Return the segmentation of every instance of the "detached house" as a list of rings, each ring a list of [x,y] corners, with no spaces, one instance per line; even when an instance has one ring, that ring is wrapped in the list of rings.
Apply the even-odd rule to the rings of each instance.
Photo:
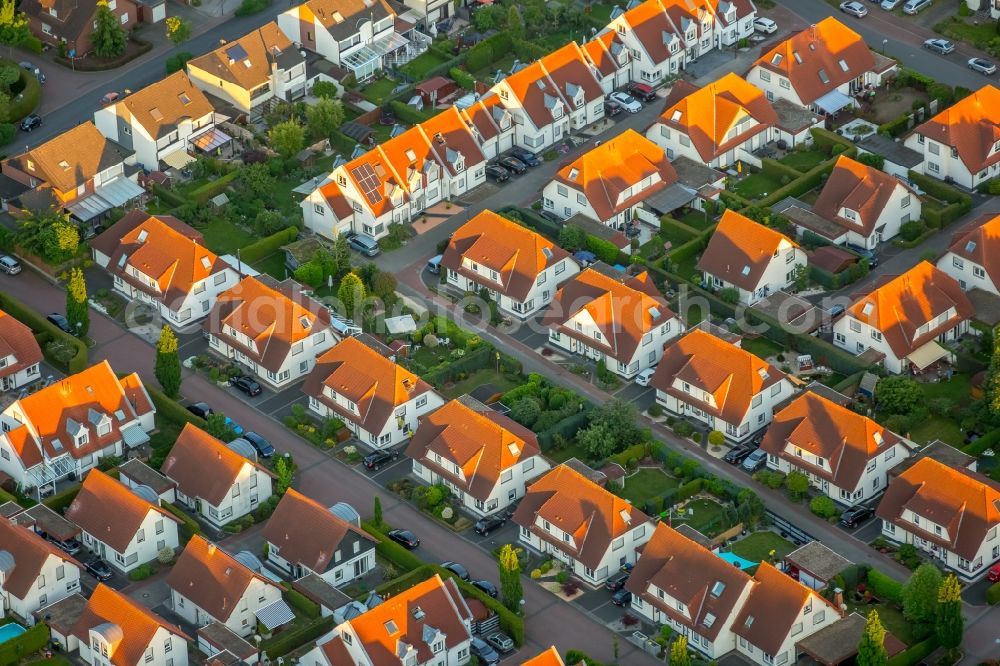
[[[644,200],[676,183],[677,175],[664,150],[632,129],[626,129],[623,133],[589,150],[572,162],[561,168],[543,190],[543,207],[564,219],[580,214],[607,225],[620,229],[642,215],[639,210]]]
[[[331,633],[319,640],[315,648],[304,655],[301,662],[317,666],[340,666],[346,664],[398,666],[463,666],[470,660],[472,613],[454,579],[443,580],[438,574],[393,596],[367,611],[336,626]]]
[[[529,485],[525,496],[516,509],[512,520],[520,527],[520,541],[543,555],[550,554],[566,565],[571,573],[591,584],[601,584],[623,565],[636,563],[637,553],[652,536],[654,523],[649,516],[566,465],[560,465]]]
[[[504,510],[525,495],[526,484],[550,469],[548,461],[543,457],[535,434],[509,418],[471,399],[462,398],[453,400],[422,419],[405,452],[413,461],[413,474],[428,484],[443,483],[458,497],[465,508],[476,515],[481,516]]]
[[[134,152],[104,137],[92,122],[88,120],[29,150],[3,161],[2,170],[4,175],[29,188],[33,196],[21,195],[10,206],[27,212],[50,206],[66,211],[81,222],[90,222],[104,216],[113,208],[127,207],[141,200],[145,192],[137,183],[138,168],[136,164]]]
[[[762,225],[732,210],[726,210],[696,266],[704,274],[704,281],[714,289],[735,289],[738,293],[740,302],[751,305],[765,298],[773,292],[786,289],[794,285],[797,273],[806,268],[807,262],[806,254],[797,243],[777,231]]]
[[[231,139],[215,127],[216,120],[212,105],[202,91],[194,86],[186,73],[180,70],[95,112],[94,123],[102,135],[134,152],[136,161],[146,170],[159,170],[161,162],[179,168],[194,159],[194,148],[210,155]]]
[[[203,91],[223,100],[243,113],[259,115],[278,101],[294,101],[306,95],[306,69],[305,58],[273,21],[235,40],[231,41],[204,55],[188,61],[185,66],[191,82]]]
[[[35,624],[33,613],[40,608],[76,593],[80,591],[80,566],[78,562],[47,540],[29,529],[6,520],[0,520],[0,617],[11,614],[28,625]]]
[[[290,279],[279,283],[268,276],[263,275],[244,279],[220,295],[204,326],[212,350],[247,367],[261,381],[274,388],[285,387],[306,376],[315,365],[317,357],[337,342],[328,309],[304,293],[298,283]]]
[[[478,292],[485,289],[501,310],[523,319],[544,307],[550,302],[559,286],[578,272],[579,267],[566,251],[534,232],[489,210],[483,210],[452,234],[440,265],[447,271],[447,283],[464,292]]]
[[[867,501],[885,492],[889,470],[908,459],[912,447],[908,441],[865,416],[831,401],[812,391],[805,391],[776,414],[761,443],[761,449],[768,453],[768,467],[783,472],[798,471],[807,475],[812,485],[837,502],[850,506]]]
[[[992,217],[986,216],[987,219],[979,218],[969,226],[953,235],[951,244],[947,251],[937,262],[937,268],[957,280],[961,288],[966,291],[978,289],[994,295],[1000,295],[1000,264],[994,263],[1000,255],[1000,216]]]
[[[1000,168],[1000,90],[992,85],[987,85],[952,105],[917,127],[904,141],[905,147],[915,150],[923,156],[923,162],[915,169],[926,174],[970,189],[996,177]]]
[[[897,67],[896,62],[872,51],[861,36],[835,18],[831,16],[787,38],[764,53],[752,66],[746,77],[748,82],[764,91],[768,100],[785,99],[795,104],[822,113],[833,114],[843,108],[856,105],[852,96],[866,88],[880,85],[885,77],[894,75]]]
[[[549,342],[558,347],[605,364],[608,369],[628,380],[658,363],[668,342],[684,332],[684,323],[671,309],[646,272],[633,277],[622,276],[619,280],[602,271],[590,267],[574,277],[560,288],[542,320],[549,328]]]
[[[893,277],[870,293],[857,299],[833,325],[835,345],[857,355],[868,353],[874,363],[881,360],[888,372],[903,373],[912,370],[918,373],[938,361],[952,358],[952,353],[939,343],[954,342],[968,330],[973,307],[957,280],[927,262],[923,261],[902,275]]]
[[[30,328],[4,311],[0,309],[0,392],[16,390],[40,379],[40,363],[43,357],[41,349]],[[0,452],[4,451],[2,445],[0,445]]]
[[[39,488],[72,475],[81,478],[105,456],[124,457],[127,451],[148,441],[148,433],[154,429],[154,406],[137,374],[131,374],[119,379],[106,360],[10,403],[0,414],[0,471],[8,473],[20,488]]]
[[[58,640],[67,652],[78,651],[81,660],[90,666],[188,666],[188,643],[191,639],[177,626],[168,622],[142,604],[100,582],[88,600],[77,594],[45,609],[53,639]]]
[[[234,268],[205,247],[202,234],[173,216],[152,216],[140,210],[133,210],[90,242],[94,262],[113,276],[115,289],[131,300],[137,300],[152,305],[166,322],[175,327],[186,326],[208,315],[219,294],[233,287],[239,280],[239,275]]]
[[[239,636],[246,637],[254,634],[263,609],[269,609],[274,618],[290,621],[293,616],[281,598],[281,588],[199,535],[195,535],[189,542],[166,578],[167,585],[170,589],[172,609],[182,619],[199,627],[218,622]]]
[[[188,423],[184,427],[163,463],[161,473],[176,484],[175,493],[179,502],[214,526],[219,527],[248,515],[271,496],[273,475],[266,467],[241,455],[198,427]]]
[[[775,406],[792,395],[794,388],[785,374],[753,354],[699,329],[693,329],[665,349],[662,359],[650,383],[657,391],[656,400],[671,413],[696,420],[724,433],[728,439],[736,443],[744,441],[771,422]]]
[[[292,489],[287,489],[261,533],[268,545],[267,561],[295,579],[315,573],[332,585],[339,586],[347,585],[375,568],[376,564],[375,552],[376,540],[355,524],[344,519],[328,508]]]
[[[965,468],[952,467],[930,458],[922,458],[890,481],[889,486],[877,509],[877,515],[882,521],[882,535],[896,543],[913,545],[940,565],[949,568],[965,581],[973,580],[1000,560],[1000,485],[985,476]]]
[[[28,25],[33,35],[47,45],[54,46],[64,45],[69,56],[81,57],[93,51],[93,32],[96,27],[95,14],[97,7],[97,0],[57,0],[53,1],[35,0],[26,0],[19,7],[28,20]],[[138,25],[138,3],[131,0],[109,0],[108,7],[114,15],[119,25],[128,33]]]
[[[921,219],[921,200],[915,191],[900,180],[874,167],[863,164],[845,156],[840,156],[813,207],[814,213],[832,222],[843,231],[834,238],[828,238],[838,244],[850,244],[872,249],[880,243],[891,239],[898,235],[903,224]]]

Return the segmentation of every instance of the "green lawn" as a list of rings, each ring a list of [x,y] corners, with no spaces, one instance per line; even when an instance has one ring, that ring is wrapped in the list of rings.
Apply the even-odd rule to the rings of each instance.
[[[931,416],[913,426],[909,434],[913,441],[919,444],[923,444],[938,439],[958,448],[964,446],[965,435],[961,430],[959,425],[952,420],[935,416]]]
[[[679,218],[679,221],[693,228],[701,230],[705,230],[714,223],[712,219],[702,211],[696,210],[690,210]]]
[[[488,384],[496,387],[499,392],[504,393],[518,386],[519,384],[505,375],[499,374],[495,371],[491,369],[481,369],[471,374],[464,380],[457,382],[452,386],[443,391],[446,396],[450,398],[455,398],[470,392],[480,386]]]
[[[927,400],[942,398],[949,400],[955,404],[965,402],[970,400],[971,380],[968,375],[960,374],[955,374],[950,380],[936,383],[921,383],[920,386]]]
[[[750,352],[765,360],[769,357],[775,356],[784,352],[784,348],[771,340],[762,336],[754,338],[745,338],[742,343],[741,347],[745,350]]]
[[[760,199],[781,187],[781,182],[769,175],[759,172],[748,176],[737,183],[733,189],[738,194],[750,200]]]
[[[658,233],[658,237],[661,238],[660,243],[667,242],[671,242],[673,249],[693,239],[694,235],[680,228],[670,225],[663,225]]]
[[[603,24],[610,22],[610,15],[617,3],[593,3],[586,7],[585,11],[589,11],[591,17]]]
[[[707,536],[713,536],[725,530],[729,526],[724,526],[721,522],[724,516],[724,509],[722,505],[713,500],[703,498],[691,501],[683,508],[683,514],[675,518],[675,523],[683,522]]]
[[[677,480],[660,469],[654,468],[642,468],[632,475],[624,479],[624,487],[620,495],[631,501],[633,505],[641,507],[649,500],[660,495],[667,490],[675,488],[679,485]]]
[[[252,265],[255,270],[265,273],[279,280],[285,279],[287,270],[285,266],[285,253],[282,251],[278,251],[260,260]]]
[[[677,263],[671,262],[671,271],[685,279],[699,278],[700,272],[696,269],[697,259],[694,255]]]
[[[995,24],[990,21],[973,23],[974,18],[967,18],[952,16],[934,25],[934,30],[946,37],[971,44],[978,48],[984,48],[990,41],[996,37]]]
[[[913,630],[913,624],[906,620],[899,609],[891,605],[883,603],[871,604],[858,604],[850,601],[846,601],[848,607],[847,614],[856,612],[865,617],[872,610],[876,610],[884,628],[905,644],[911,645],[917,640]]]
[[[799,171],[804,172],[808,171],[827,159],[827,154],[820,150],[809,150],[805,151],[794,151],[779,160],[779,162]]]
[[[228,254],[235,254],[237,249],[243,247],[256,240],[252,234],[222,218],[215,218],[206,225],[197,227],[203,233],[206,246],[218,255]]]
[[[426,78],[429,71],[447,61],[444,57],[432,50],[429,50],[424,53],[399,69],[404,73],[414,78],[419,82]]]
[[[376,105],[381,105],[399,83],[388,77],[384,77],[365,85],[361,92],[364,99]]]
[[[689,328],[698,325],[704,318],[700,305],[691,305],[687,310],[685,320],[687,321]]]
[[[794,544],[771,531],[762,531],[753,533],[742,539],[732,544],[731,551],[737,555],[753,562],[759,562],[765,560],[770,560],[770,552],[775,550],[775,559],[781,559],[795,549]]]

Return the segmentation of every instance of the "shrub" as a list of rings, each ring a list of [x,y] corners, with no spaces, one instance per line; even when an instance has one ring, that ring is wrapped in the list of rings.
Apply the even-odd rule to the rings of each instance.
[[[318,638],[332,629],[334,625],[334,619],[331,615],[312,620],[306,624],[291,628],[261,642],[260,647],[270,659],[274,660]]]
[[[663,410],[662,406],[657,403],[653,403],[647,410],[648,415],[654,418],[657,418],[663,415]]]
[[[999,582],[992,585],[987,589],[986,594],[986,600],[989,605],[995,605],[1000,602],[1000,582]]]
[[[258,13],[268,8],[271,4],[271,0],[243,0],[235,12],[236,16],[246,16]]]
[[[924,232],[924,226],[920,221],[912,220],[901,225],[900,232],[901,237],[906,241],[914,241]]]
[[[283,230],[252,243],[241,249],[241,261],[251,263],[261,260],[277,251],[283,246],[293,241],[297,238],[299,231],[297,227],[291,226]]]
[[[899,605],[902,601],[902,584],[876,569],[869,570],[867,581],[869,588],[875,596],[884,601]]]
[[[155,572],[152,566],[148,563],[144,563],[129,572],[128,576],[131,581],[141,581],[146,579],[153,575]]]
[[[938,646],[938,642],[936,638],[932,637],[913,645],[888,660],[887,666],[915,666],[925,660]]]
[[[180,539],[184,542],[188,541],[191,537],[200,533],[200,527],[197,522],[178,507],[168,502],[161,502],[161,506],[167,510],[180,520],[181,524],[178,528],[178,532]]]
[[[810,509],[813,513],[822,518],[828,519],[837,515],[837,508],[833,500],[827,496],[817,496],[810,501]]]
[[[694,431],[694,427],[687,421],[682,420],[677,422],[673,427],[674,433],[681,437],[689,437]]]
[[[184,69],[185,65],[193,56],[193,54],[185,51],[172,55],[166,59],[165,64],[167,74],[171,74]]]
[[[533,569],[530,573],[531,578],[536,580],[540,578],[542,574],[541,570],[536,568],[537,569]]]
[[[319,617],[321,612],[320,606],[296,590],[292,589],[291,583],[283,583],[285,589],[282,594],[283,598],[290,606],[310,619],[315,619]]]

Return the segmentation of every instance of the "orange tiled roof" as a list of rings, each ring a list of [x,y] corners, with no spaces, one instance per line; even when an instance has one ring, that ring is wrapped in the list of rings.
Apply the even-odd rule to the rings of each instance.
[[[917,536],[947,549],[970,561],[975,560],[988,532],[1000,525],[1000,484],[976,472],[950,467],[931,458],[922,458],[892,479],[877,509],[877,517],[892,523]],[[903,519],[903,515],[908,509],[925,520],[941,526],[946,530],[946,535],[939,535]]]
[[[209,75],[237,85],[245,90],[250,91],[271,81],[272,69],[276,56],[287,49],[294,48],[292,43],[278,27],[273,20],[238,39],[226,43],[215,50],[187,62],[188,67],[196,67]]]
[[[155,139],[162,138],[174,130],[184,119],[195,120],[213,113],[213,107],[202,91],[193,85],[185,72],[181,70],[118,101],[114,105],[115,113],[127,122],[131,120],[137,123]]]
[[[124,553],[151,510],[164,518],[179,524],[180,520],[170,512],[145,500],[119,481],[97,469],[92,469],[86,476],[79,492],[65,512],[66,518],[97,539],[120,553]]]
[[[649,521],[649,517],[625,500],[614,495],[566,465],[560,465],[532,483],[528,488],[513,517],[514,522],[589,567],[596,569],[610,547],[613,540]],[[555,538],[536,524],[536,518],[543,519],[572,536],[575,543],[571,544]]]
[[[536,128],[544,128],[554,122],[555,118],[551,110],[560,105],[566,107],[560,93],[546,75],[545,70],[540,59],[503,79],[503,83],[510,87],[515,99],[520,102],[521,107],[529,119]],[[570,110],[564,108],[563,115],[567,114]]]
[[[779,232],[758,223],[733,210],[726,210],[698,263],[697,268],[747,291],[753,291],[757,289],[767,268],[774,256],[785,244],[798,248],[797,243]]]
[[[501,124],[504,117],[509,115],[499,95],[489,91],[477,102],[462,112],[471,127],[475,128],[480,141],[487,141],[496,137],[501,133]],[[508,129],[514,127],[511,122]]]
[[[45,564],[51,555],[66,565],[79,568],[79,564],[72,558],[46,539],[41,537],[29,528],[15,524],[7,520],[0,520],[0,552],[7,552],[13,559],[14,569],[5,571],[5,577],[0,589],[20,599],[26,599],[35,586]]]
[[[735,74],[729,73],[713,83],[700,88],[686,81],[678,81],[673,87],[665,102],[665,109],[657,121],[669,127],[687,134],[703,161],[707,163],[775,124],[779,120],[776,113],[762,91]],[[754,120],[753,124],[732,138],[728,138],[730,131],[748,119]]]
[[[952,237],[949,251],[962,258],[981,266],[995,286],[1000,287],[1000,215],[992,217],[988,214],[975,220],[969,225],[955,233]]]
[[[42,359],[42,352],[30,328],[4,311],[0,309],[0,360],[13,355],[14,361],[9,363],[0,370],[0,376],[12,375],[26,368],[40,363]]]
[[[502,472],[533,456],[540,455],[540,448],[534,433],[495,411],[478,412],[456,398],[422,419],[406,450],[408,456],[431,468],[477,499],[486,500],[496,487]],[[450,466],[443,466],[435,462],[430,453],[438,453],[443,460],[456,464],[462,471],[464,478],[453,472]]]
[[[667,157],[665,151],[647,138],[631,129],[627,130],[597,147],[592,148],[557,172],[555,180],[584,193],[602,222],[608,220],[677,181],[677,174]],[[638,186],[654,175],[659,175],[659,181],[627,197],[622,196],[632,187]]]
[[[587,345],[600,349],[612,358],[622,362],[630,362],[642,342],[643,336],[676,317],[665,300],[652,284],[645,282],[646,273],[624,281],[616,280],[592,269],[588,268],[575,276],[558,290],[543,318],[543,323],[565,335],[578,339]],[[602,331],[602,340],[598,341],[566,323],[584,310]]]
[[[385,0],[310,0],[292,10],[298,14],[299,18],[310,23],[315,19],[339,39],[343,38],[358,31],[360,22],[372,20],[377,21],[387,16],[396,16]]]
[[[915,199],[917,194],[898,179],[879,169],[860,163],[842,154],[838,159],[833,169],[813,207],[813,212],[836,223],[849,230],[868,236],[873,232],[880,217],[891,196],[897,187],[907,189]],[[849,220],[839,215],[842,207],[855,211],[859,218],[859,222]]]
[[[897,358],[901,359],[944,332],[956,326],[960,322],[971,317],[974,309],[956,280],[926,261],[922,261],[905,273],[895,277],[873,291],[855,301],[846,311],[850,316],[879,330]],[[937,325],[922,333],[918,333],[919,327],[935,320],[951,308],[956,312],[941,324]]]
[[[579,44],[574,41],[570,41],[564,46],[554,51],[542,58],[541,62],[549,78],[567,103],[567,112],[575,108],[574,99],[582,92],[585,105],[604,97],[604,93]]]
[[[605,77],[613,75],[621,67],[626,66],[631,56],[621,39],[615,31],[609,30],[586,42],[582,48],[590,63]]]
[[[442,266],[457,272],[516,300],[523,301],[531,290],[539,273],[569,256],[567,252],[535,232],[489,210],[483,210],[457,230],[452,236],[443,256]],[[499,284],[487,280],[484,276],[467,269],[461,264],[464,258],[497,272],[502,280]]]
[[[566,666],[564,662],[554,646],[547,649],[535,656],[521,663],[521,666]]]
[[[102,583],[98,584],[72,630],[72,634],[89,645],[89,631],[105,625],[113,625],[120,630],[119,637],[113,647],[113,653],[110,657],[110,662],[115,666],[135,666],[143,662],[143,655],[157,632],[161,628],[187,641],[191,640],[179,627],[168,622],[138,602]],[[162,648],[156,645],[157,650]]]
[[[652,60],[653,64],[659,64],[667,60],[672,54],[667,44],[669,40],[677,40],[677,47],[673,54],[681,53],[684,48],[683,37],[674,26],[658,0],[648,0],[625,12],[621,18],[631,28],[633,33]]]
[[[831,16],[810,27],[795,34],[779,43],[762,55],[754,64],[789,79],[790,85],[804,105],[810,105],[824,95],[874,69],[876,65],[874,56],[862,37],[850,28]]]
[[[740,424],[750,408],[754,396],[784,379],[786,375],[755,355],[699,329],[693,329],[665,348],[663,357],[651,381],[651,385],[731,424]],[[690,394],[673,387],[676,378],[692,386]],[[702,399],[702,393],[708,393],[714,398],[715,406]]]
[[[460,173],[454,165],[460,156],[463,160],[463,171],[474,165],[486,162],[486,158],[458,109],[454,106],[450,106],[419,125],[439,163],[453,175]]]
[[[837,404],[811,391],[806,391],[797,397],[776,415],[761,444],[762,449],[789,462],[793,467],[804,468],[810,473],[830,481],[840,488],[853,491],[862,480],[868,462],[902,441],[899,436],[867,417]],[[786,444],[827,460],[827,464],[822,468],[786,451]]]
[[[995,149],[1000,137],[1000,90],[992,85],[987,85],[952,105],[917,127],[914,131],[930,140],[938,142],[955,149],[959,158],[973,175],[986,168],[1000,162],[1000,150]]]

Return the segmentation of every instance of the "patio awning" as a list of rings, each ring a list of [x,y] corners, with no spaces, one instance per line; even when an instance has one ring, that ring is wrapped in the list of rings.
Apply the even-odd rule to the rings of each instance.
[[[218,128],[213,128],[208,131],[201,134],[191,140],[191,143],[199,150],[206,153],[216,150],[233,139]]]
[[[907,359],[911,361],[919,370],[923,370],[934,362],[950,355],[950,352],[935,341],[932,340],[907,356]]]
[[[139,424],[132,424],[121,430],[124,443],[131,449],[151,441],[148,435]]]
[[[94,193],[78,200],[66,207],[75,218],[85,222],[113,208],[123,206],[129,202],[142,196],[145,192],[137,183],[127,178],[116,178],[107,184],[97,187]]]
[[[647,197],[643,203],[648,208],[650,208],[662,214],[666,214],[691,203],[697,197],[697,193],[693,190],[679,183],[675,183]]]
[[[373,43],[370,48],[379,55],[383,55],[394,52],[407,46],[408,40],[400,34],[396,32],[392,32],[389,36],[385,38]]]
[[[186,150],[176,150],[166,155],[160,157],[160,161],[168,166],[179,170],[185,168],[190,162],[194,161],[194,157],[188,154]]]
[[[813,102],[820,110],[830,114],[835,113],[841,109],[852,104],[852,99],[847,95],[837,90],[833,90]]]
[[[256,616],[266,629],[271,630],[295,620],[295,615],[285,601],[280,599],[270,604],[263,607],[256,611]]]

